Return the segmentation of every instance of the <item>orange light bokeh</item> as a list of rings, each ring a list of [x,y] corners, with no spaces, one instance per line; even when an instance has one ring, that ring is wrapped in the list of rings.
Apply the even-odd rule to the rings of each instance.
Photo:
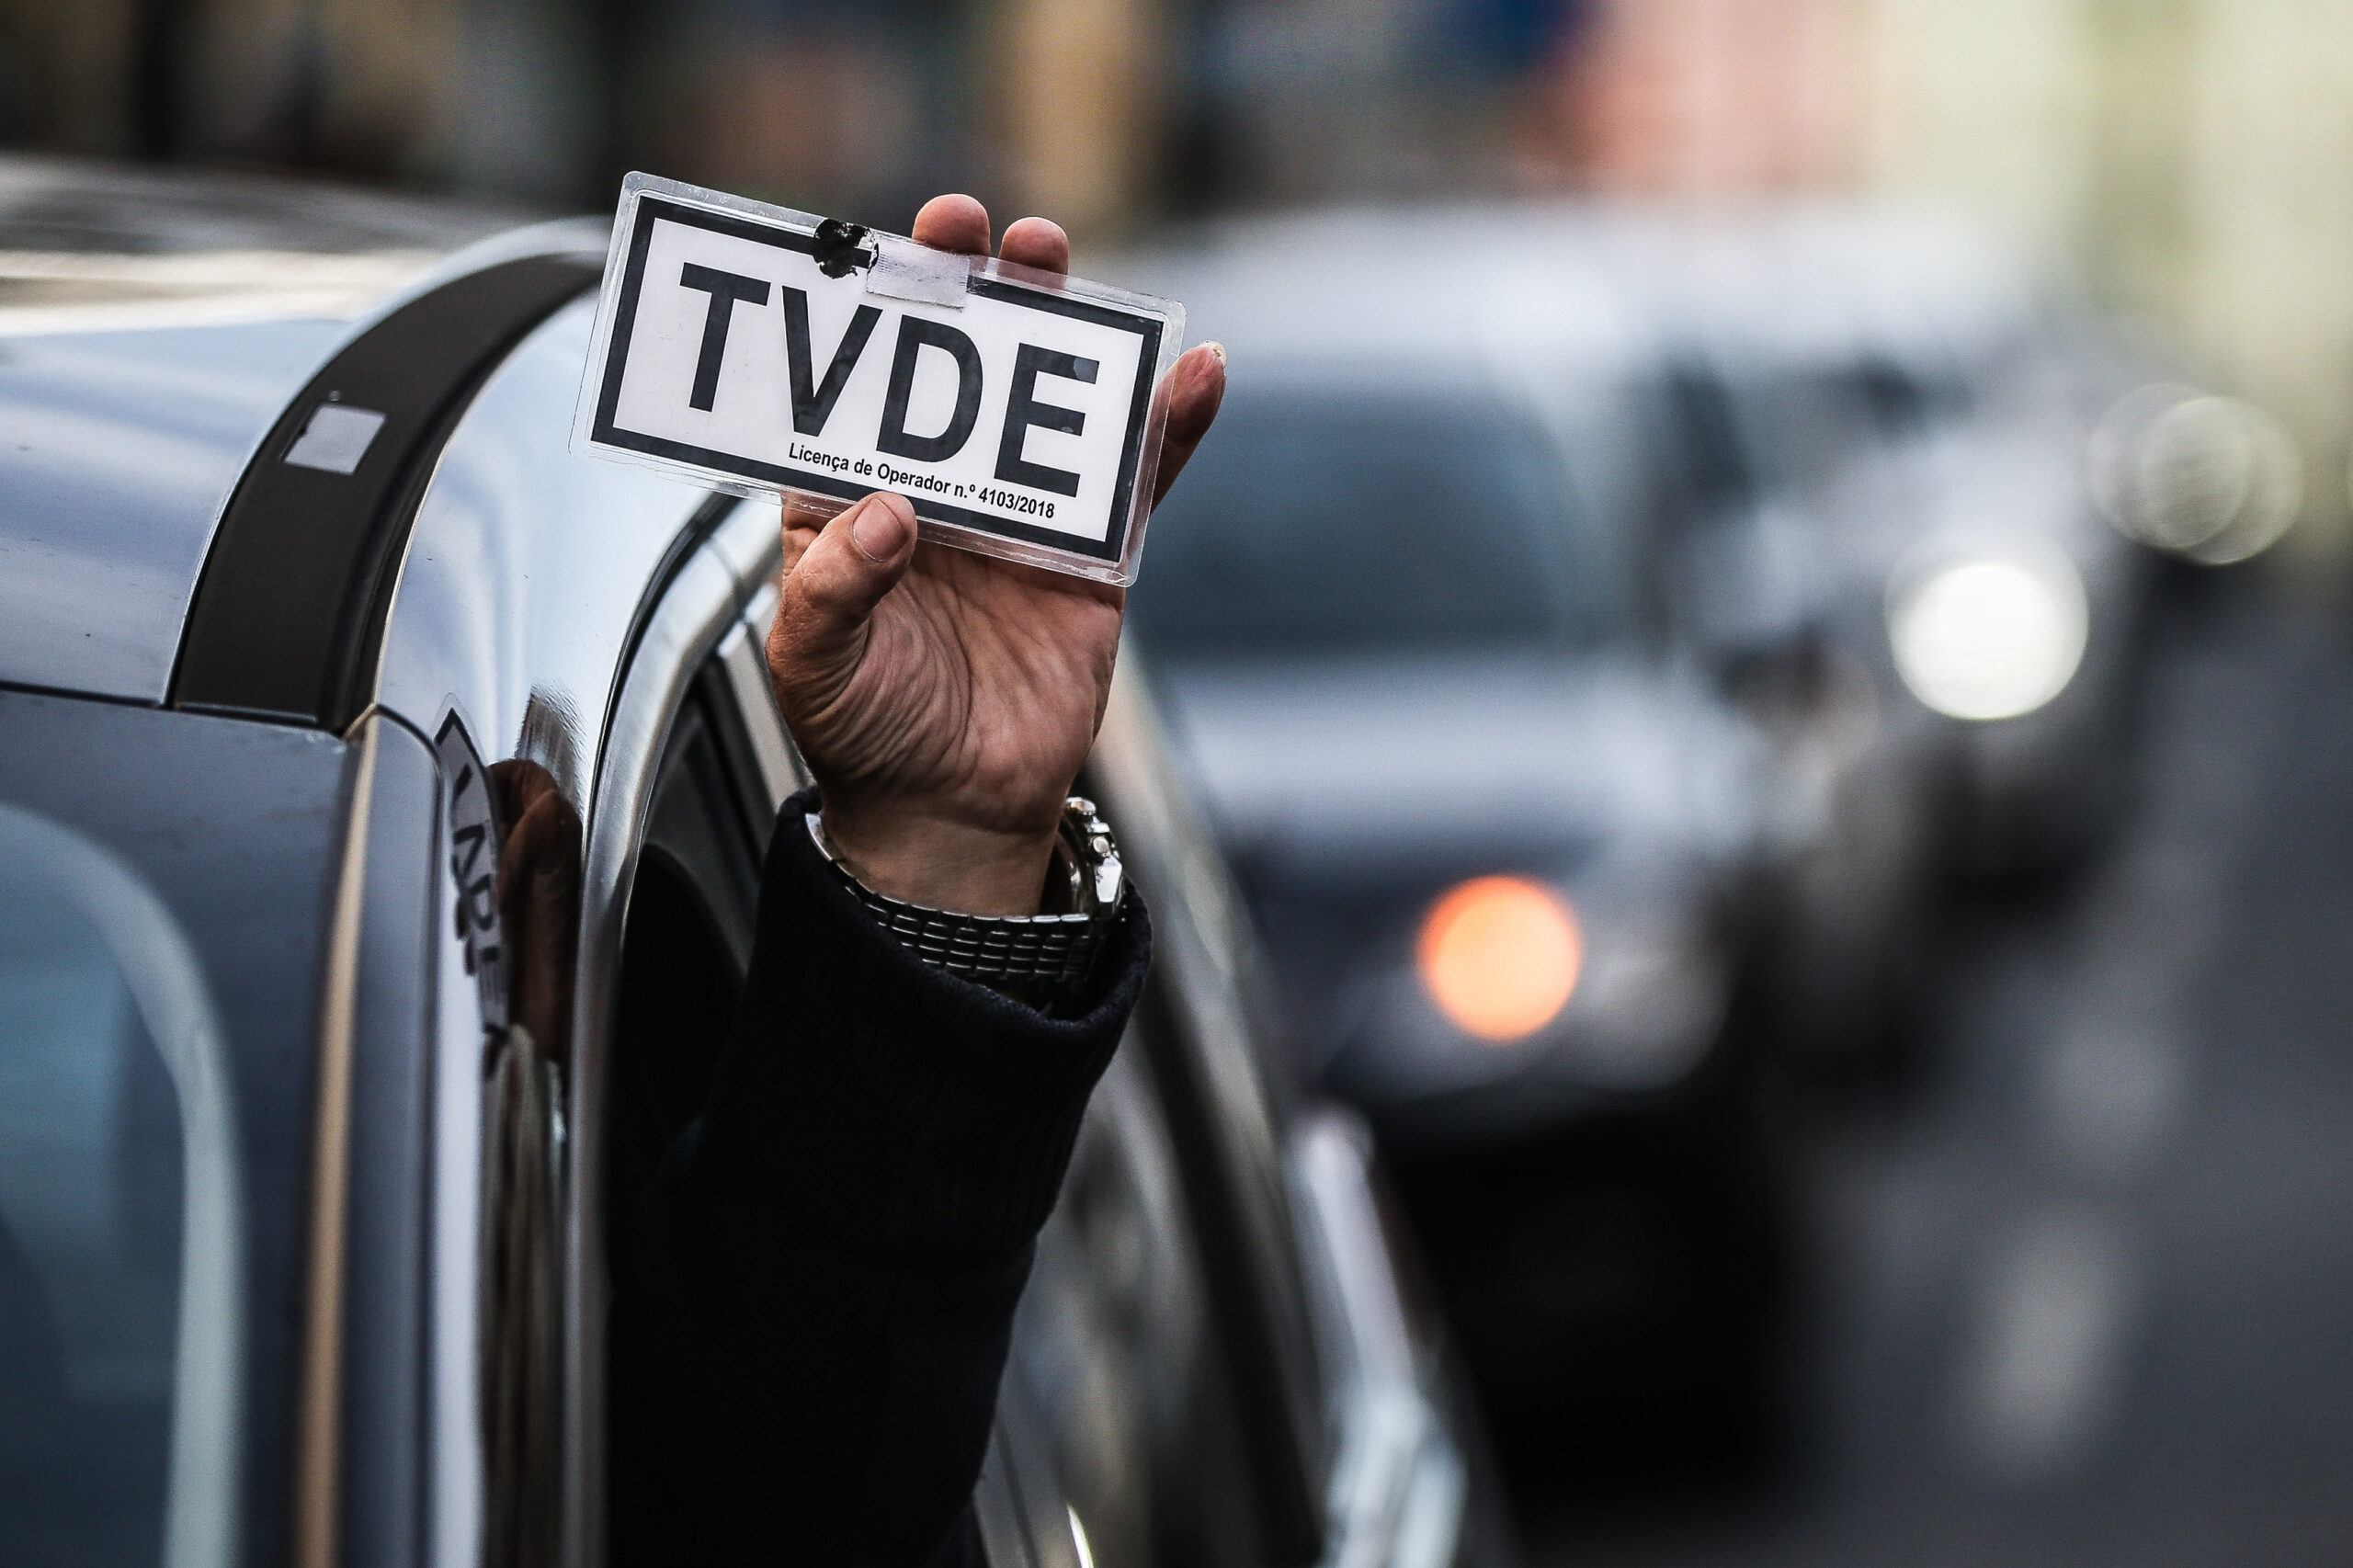
[[[1573,994],[1582,965],[1584,941],[1573,909],[1553,891],[1524,878],[1482,877],[1457,885],[1438,899],[1425,918],[1417,946],[1417,971],[1426,991],[1449,1020],[1474,1038],[1500,1043],[1527,1037],[1555,1018]]]

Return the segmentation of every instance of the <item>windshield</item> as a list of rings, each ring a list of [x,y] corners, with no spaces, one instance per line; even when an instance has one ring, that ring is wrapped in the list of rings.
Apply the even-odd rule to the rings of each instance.
[[[1958,367],[1909,367],[1887,357],[1867,356],[1808,365],[1763,365],[1718,381],[1688,368],[1677,374],[1673,388],[1690,461],[1704,472],[1710,499],[1722,499],[1746,486],[1793,492],[1822,483],[1860,450],[1896,444],[1969,414],[1975,389]]]
[[[119,941],[140,915],[96,909],[130,881],[102,863],[96,877],[114,889],[78,886],[73,858],[97,853],[23,813],[0,806],[0,1559],[13,1564],[132,1564],[216,1560],[204,1552],[197,1471],[173,1445],[181,1342],[188,1165],[179,1094],[103,917]],[[178,1019],[176,1050],[200,1051],[208,1032],[199,1019]],[[189,1413],[216,1433],[220,1411]]]
[[[1578,518],[1558,459],[1541,437],[1500,405],[1336,394],[1254,397],[1236,392],[1149,530],[1147,560],[1130,608],[1144,643],[1165,655],[1251,655],[1584,644],[1611,630],[1620,608],[1606,553]]]

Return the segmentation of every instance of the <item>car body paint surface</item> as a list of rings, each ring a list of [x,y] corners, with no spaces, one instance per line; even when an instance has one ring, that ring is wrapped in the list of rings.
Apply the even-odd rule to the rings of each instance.
[[[587,344],[595,301],[585,298],[559,312],[524,340],[483,389],[452,436],[422,502],[387,626],[378,691],[381,704],[429,734],[454,707],[487,756],[526,755],[549,767],[577,807],[585,810],[595,748],[623,661],[633,615],[665,551],[709,493],[663,475],[574,455],[568,449],[573,401]]]
[[[165,699],[186,615],[219,512],[256,445],[294,393],[347,330],[341,321],[313,320],[19,337],[0,345],[0,681],[158,703]]]

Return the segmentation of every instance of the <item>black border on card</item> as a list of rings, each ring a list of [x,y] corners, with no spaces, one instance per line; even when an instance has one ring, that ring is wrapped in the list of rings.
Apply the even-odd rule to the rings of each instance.
[[[813,251],[813,235],[646,195],[638,197],[591,435],[598,443],[710,468],[731,475],[853,500],[878,487],[848,483],[831,474],[775,464],[620,427],[614,421],[652,234],[652,219],[674,222],[803,254]],[[1000,278],[976,275],[970,279],[970,291],[982,297],[1136,333],[1142,340],[1127,436],[1107,532],[1102,541],[959,506],[919,493],[908,495],[919,512],[973,530],[1113,562],[1122,560],[1133,523],[1133,494],[1164,324],[1145,316]]]

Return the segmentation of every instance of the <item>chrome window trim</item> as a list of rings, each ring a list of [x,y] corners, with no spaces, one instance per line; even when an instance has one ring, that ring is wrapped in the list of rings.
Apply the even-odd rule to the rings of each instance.
[[[1320,1516],[1316,1560],[1326,1568],[1446,1568],[1459,1551],[1468,1471],[1447,1418],[1426,1385],[1429,1374],[1414,1342],[1372,1189],[1370,1137],[1344,1111],[1277,1106],[1260,1077],[1255,1026],[1242,1000],[1253,957],[1248,926],[1212,839],[1162,763],[1170,754],[1132,648],[1124,648],[1091,766],[1142,881],[1154,891],[1158,961],[1176,1025],[1192,1038],[1229,1139],[1248,1126],[1271,1131],[1279,1146],[1229,1150],[1240,1170],[1234,1198],[1251,1201],[1243,1181],[1272,1180],[1270,1221],[1284,1233],[1259,1241],[1261,1267],[1278,1248],[1299,1263],[1309,1345],[1292,1347],[1312,1356],[1321,1450],[1302,1455]]]
[[[462,722],[486,765],[520,756],[543,765],[586,823],[612,697],[625,672],[630,627],[662,602],[670,567],[695,557],[707,542],[707,493],[567,453],[569,407],[594,301],[578,301],[558,312],[517,346],[486,381],[442,451],[403,557],[377,674],[376,710],[422,739],[453,714]],[[485,1137],[481,1006],[444,909],[436,947],[439,970],[426,1001],[438,1045],[428,1083],[431,1170],[419,1194],[431,1207],[426,1362],[416,1378],[430,1429],[420,1456],[428,1516],[413,1551],[434,1568],[479,1568],[490,1519],[479,1359],[485,1328],[481,1258]],[[558,1346],[559,1368],[570,1366],[568,1339]]]
[[[780,547],[754,568],[762,580],[744,610],[741,626],[744,635],[740,644],[732,633],[720,651],[727,663],[726,676],[755,750],[771,811],[779,810],[787,797],[814,781],[784,722],[767,665],[767,646],[780,603]]]
[[[339,1557],[346,1247],[348,1180],[351,1062],[370,804],[380,725],[372,721],[360,725],[349,770],[350,792],[343,850],[331,908],[318,1029],[318,1071],[313,1100],[312,1185],[294,1432],[293,1528],[290,1554],[297,1568],[332,1568]]]
[[[785,799],[806,780],[783,727],[769,687],[763,638],[754,633],[755,617],[747,613],[722,641],[718,651],[729,687],[745,726],[771,811],[780,808]]]
[[[1370,1187],[1371,1137],[1355,1115],[1326,1107],[1302,1117],[1290,1134],[1286,1164],[1302,1222],[1338,1444],[1328,1476],[1325,1568],[1447,1568],[1456,1555],[1467,1488],[1466,1464],[1428,1391],[1395,1284],[1397,1272]]]
[[[321,1164],[314,1180],[314,1227],[326,1219],[326,1195],[340,1184],[345,1210],[336,1221],[340,1257],[332,1409],[305,1407],[305,1418],[333,1419],[332,1535],[322,1560],[352,1568],[415,1564],[428,1529],[431,1410],[428,1393],[434,1326],[424,1279],[435,1243],[431,1205],[434,1074],[440,1057],[477,1053],[440,1040],[436,1029],[440,918],[442,789],[437,756],[422,737],[390,715],[371,714],[352,730],[351,841],[358,857],[339,883],[330,978],[342,983],[344,919],[352,921],[347,994],[331,998],[322,1027]],[[329,1120],[339,1119],[340,1169],[325,1164]],[[313,1301],[313,1330],[323,1325],[328,1303]],[[319,1461],[304,1449],[305,1474]]]
[[[1015,1366],[1021,1353],[1017,1346],[1000,1383],[997,1411],[971,1506],[990,1568],[1094,1568],[1090,1552],[1080,1548],[1083,1525],[1068,1500],[1054,1457],[1052,1440]]]
[[[564,1466],[562,1562],[569,1568],[599,1568],[603,1559],[603,1335],[608,1292],[597,1190],[601,1161],[602,1074],[609,1044],[609,1007],[617,979],[629,894],[665,744],[676,715],[704,662],[733,630],[781,554],[777,512],[770,506],[740,504],[682,565],[652,611],[619,687],[599,752],[585,829],[579,955],[574,1000],[574,1040],[568,1090],[571,1128],[564,1271]]]
[[[292,1530],[287,1555],[298,1568],[413,1562],[426,1522],[431,1410],[425,1385],[435,1326],[420,1278],[431,1247],[432,1060],[451,1054],[433,1028],[439,782],[432,750],[398,721],[372,712],[353,727],[347,746],[342,851],[333,884],[313,1047],[316,1052],[292,1427]]]

